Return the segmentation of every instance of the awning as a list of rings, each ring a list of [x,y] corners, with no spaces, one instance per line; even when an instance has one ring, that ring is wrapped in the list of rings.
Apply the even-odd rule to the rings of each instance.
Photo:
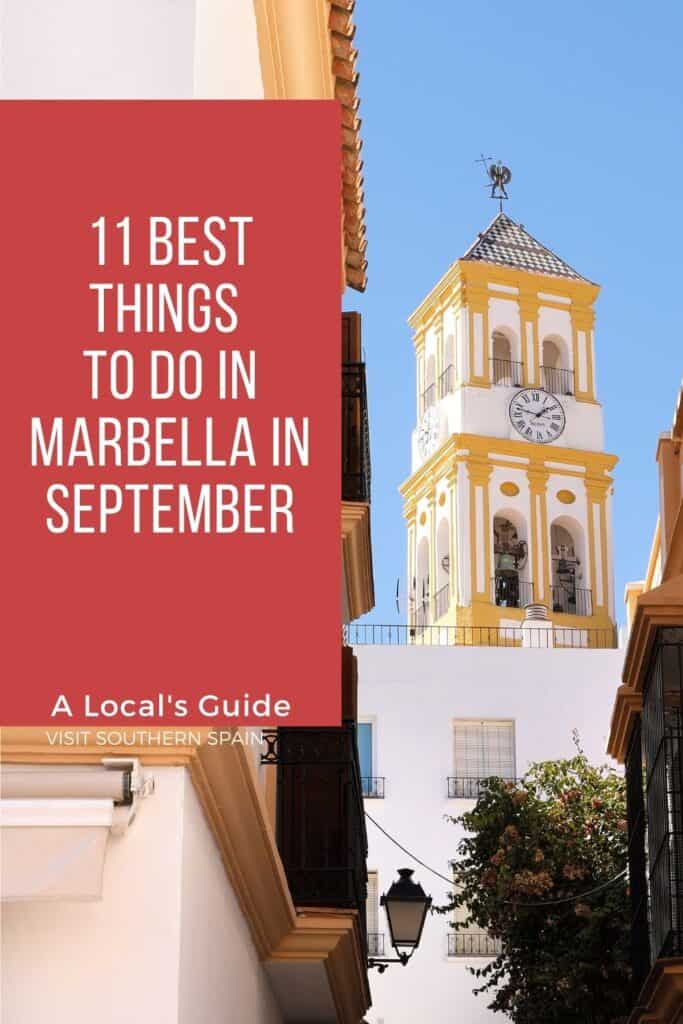
[[[60,766],[44,765],[5,765],[0,776],[0,895],[3,901],[96,900],[101,898],[105,854],[110,833],[122,835],[134,817],[138,798],[153,792],[153,779],[143,779],[137,760],[108,759],[99,765]]]
[[[36,900],[96,900],[101,898],[102,882],[106,845],[113,819],[114,805],[112,799],[3,799],[0,803],[0,888],[3,901]]]

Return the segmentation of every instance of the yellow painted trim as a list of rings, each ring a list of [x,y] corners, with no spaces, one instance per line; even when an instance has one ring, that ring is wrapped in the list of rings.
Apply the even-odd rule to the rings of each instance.
[[[520,492],[520,488],[514,482],[506,481],[501,484],[499,489],[502,494],[506,496],[512,497],[517,496]]]
[[[656,960],[638,997],[638,1002],[627,1019],[627,1024],[680,1024],[683,1004],[683,959],[677,958]]]
[[[572,303],[579,308],[590,308],[598,297],[600,290],[599,286],[590,282],[533,273],[521,270],[499,266],[484,262],[458,259],[454,261],[427,295],[408,318],[408,323],[414,330],[434,316],[434,309],[450,301],[463,286],[481,284],[499,284],[518,288],[520,293],[552,293],[571,300],[570,304],[554,303],[550,300],[539,300],[540,305],[570,310]]]
[[[470,487],[470,542],[471,564],[471,590],[473,602],[490,602],[491,556],[489,482],[492,471],[491,465],[487,461],[470,459],[466,462]],[[478,562],[480,549],[477,543],[479,524],[476,513],[476,488],[482,489],[482,501],[483,534],[481,551],[483,551],[483,574],[484,590],[477,590]]]
[[[370,505],[362,502],[342,502],[341,512],[342,564],[350,618],[355,619],[371,610],[374,605],[374,587],[370,524]]]
[[[445,475],[454,461],[467,462],[469,455],[487,458],[490,464],[504,465],[508,468],[526,468],[522,463],[511,464],[488,458],[490,452],[526,459],[529,465],[546,469],[546,463],[563,463],[576,466],[576,476],[597,478],[609,486],[613,481],[608,475],[617,464],[618,458],[612,454],[549,446],[529,442],[495,438],[462,433],[451,435],[443,445],[414,473],[401,484],[399,491],[406,501],[417,501],[441,476]],[[564,475],[571,475],[571,471],[548,468],[549,472]]]
[[[643,590],[646,591],[652,589],[654,576],[657,570],[659,561],[661,554],[661,529],[660,520],[658,516],[654,533],[648,560],[645,582]]]
[[[329,29],[329,3],[324,0],[309,0],[305,3],[293,3],[289,0],[254,0],[260,58],[265,99],[334,99],[334,78],[332,72],[332,53]]]

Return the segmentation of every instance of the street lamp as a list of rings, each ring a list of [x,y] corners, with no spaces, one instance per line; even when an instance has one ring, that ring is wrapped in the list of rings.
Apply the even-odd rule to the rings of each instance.
[[[426,895],[420,884],[412,881],[413,869],[399,869],[399,879],[392,884],[388,892],[381,897],[380,904],[385,908],[392,945],[398,956],[392,959],[378,958],[369,958],[368,967],[377,967],[380,973],[384,972],[389,964],[399,963],[405,966],[419,944],[428,910],[431,906],[432,898]]]

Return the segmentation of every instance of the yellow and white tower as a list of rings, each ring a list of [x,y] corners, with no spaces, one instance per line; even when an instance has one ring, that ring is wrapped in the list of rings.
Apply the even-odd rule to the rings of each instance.
[[[412,438],[412,474],[402,486],[408,537],[408,595],[410,624],[418,630],[425,626],[508,627],[513,637],[530,603],[545,605],[557,636],[608,636],[614,632],[611,524],[612,470],[618,460],[604,451],[603,415],[596,388],[594,349],[594,303],[600,290],[501,211],[460,259],[455,261],[408,320],[414,335],[417,372],[417,425]],[[465,631],[477,643],[477,629]]]

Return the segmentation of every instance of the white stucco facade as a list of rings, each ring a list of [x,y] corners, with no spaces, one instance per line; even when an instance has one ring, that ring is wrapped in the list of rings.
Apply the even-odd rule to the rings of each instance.
[[[2,912],[2,1024],[36,1024],[39,1020],[81,1024],[136,1024],[145,1020],[159,1024],[225,1024],[231,1021],[280,1024],[282,1018],[245,918],[228,879],[219,852],[186,769],[179,767],[154,767],[155,790],[124,834],[108,838],[101,900],[5,903]]]
[[[5,98],[123,99],[262,98],[264,94],[258,50],[256,16],[252,0],[111,0],[65,0],[51,4],[38,0],[3,0],[0,27],[0,94]]]
[[[605,750],[614,691],[621,674],[622,651],[415,646],[357,646],[359,681],[359,721],[373,723],[372,772],[384,780],[385,799],[367,799],[366,810],[396,839],[427,864],[448,877],[460,832],[443,817],[464,812],[473,802],[448,798],[447,778],[454,776],[454,723],[458,720],[507,721],[514,723],[515,772],[520,777],[530,762],[573,755],[572,731],[577,728],[584,751],[596,764],[608,761]],[[482,1024],[502,1019],[486,1009],[487,997],[472,995],[476,980],[467,972],[467,966],[482,966],[482,959],[448,955],[449,918],[432,914],[427,920],[420,947],[408,967],[392,966],[382,976],[371,970],[373,1006],[367,1018],[373,1024],[415,1024],[416,1020],[438,1024]],[[446,902],[448,886],[397,849],[372,823],[368,822],[369,870],[378,872],[378,892],[385,892],[395,878],[398,867],[414,867],[416,877],[437,904]],[[379,929],[385,933],[385,952],[390,953],[384,912],[379,910]]]

